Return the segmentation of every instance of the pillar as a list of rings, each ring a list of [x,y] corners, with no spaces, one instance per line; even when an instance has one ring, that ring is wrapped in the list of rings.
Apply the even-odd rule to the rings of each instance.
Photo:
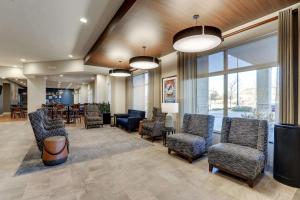
[[[28,105],[28,112],[32,112],[37,110],[37,109],[41,107],[42,104],[45,104],[46,100],[46,80],[43,78],[28,78],[27,81],[28,97],[27,95],[28,101],[27,99]]]

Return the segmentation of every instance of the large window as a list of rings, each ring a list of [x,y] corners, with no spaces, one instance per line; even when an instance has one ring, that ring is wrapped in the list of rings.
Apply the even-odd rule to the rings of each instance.
[[[146,111],[147,113],[148,95],[148,73],[145,73],[141,74],[133,76],[133,109]]]
[[[229,49],[209,55],[200,56],[197,60],[197,113],[210,114],[215,115],[215,124],[214,128],[217,132],[221,130],[222,118],[224,116],[263,119],[269,120],[271,129],[275,119],[277,99],[278,72],[277,61],[277,36],[273,35],[265,38]]]

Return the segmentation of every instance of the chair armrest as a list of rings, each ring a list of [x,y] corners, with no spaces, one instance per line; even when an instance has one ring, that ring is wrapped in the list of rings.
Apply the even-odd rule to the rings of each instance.
[[[127,114],[115,114],[116,118],[128,118],[130,116]]]
[[[141,117],[128,117],[128,125],[129,129],[133,129],[138,127],[139,126],[139,122],[144,119],[140,118]]]

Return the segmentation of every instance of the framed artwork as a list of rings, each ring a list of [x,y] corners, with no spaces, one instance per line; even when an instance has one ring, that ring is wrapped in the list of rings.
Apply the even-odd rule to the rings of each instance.
[[[173,77],[167,77],[162,79],[162,102],[165,103],[176,103],[177,95],[177,77],[175,76],[171,76]]]

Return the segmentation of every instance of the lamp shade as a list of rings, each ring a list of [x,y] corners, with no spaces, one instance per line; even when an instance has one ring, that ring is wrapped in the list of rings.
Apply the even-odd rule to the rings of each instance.
[[[161,108],[162,108],[162,112],[167,113],[178,113],[178,103],[162,103]]]
[[[186,52],[190,53],[195,52],[200,52],[212,49],[218,46],[222,41],[222,35],[221,30],[216,27],[210,26],[195,26],[183,30],[177,33],[173,38],[173,45],[174,49],[182,52]]]
[[[155,68],[159,66],[159,60],[157,58],[149,56],[138,56],[130,59],[129,62],[130,67],[136,68],[139,69],[151,69]]]
[[[109,71],[110,76],[121,77],[126,77],[131,76],[131,72],[129,70],[123,69],[113,69]]]

